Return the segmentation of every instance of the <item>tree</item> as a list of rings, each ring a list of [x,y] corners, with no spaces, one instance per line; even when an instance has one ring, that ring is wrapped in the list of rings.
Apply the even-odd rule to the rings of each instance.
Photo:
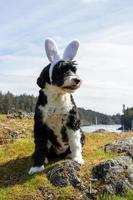
[[[121,118],[121,122],[124,127],[124,130],[131,130],[132,128],[133,113],[133,107],[125,109],[124,108],[123,114]]]
[[[0,112],[1,114],[5,114],[19,111],[20,110],[28,112],[34,112],[35,107],[37,99],[37,98],[32,95],[28,95],[24,94],[15,96],[11,93],[9,91],[5,94],[2,94],[2,92],[0,92]]]

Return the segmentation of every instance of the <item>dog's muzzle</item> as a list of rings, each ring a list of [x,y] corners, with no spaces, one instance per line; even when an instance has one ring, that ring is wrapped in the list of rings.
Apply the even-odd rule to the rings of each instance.
[[[63,87],[65,89],[71,90],[75,90],[79,88],[81,84],[82,80],[81,82],[81,79],[75,77],[70,79],[69,78],[69,83],[67,80],[66,83]]]

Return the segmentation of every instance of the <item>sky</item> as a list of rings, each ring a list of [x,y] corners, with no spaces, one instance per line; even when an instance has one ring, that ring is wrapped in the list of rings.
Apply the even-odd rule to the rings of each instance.
[[[51,37],[56,41],[61,52],[62,53],[67,44],[74,39],[78,39],[80,41],[80,45],[76,60],[78,64],[78,74],[81,78],[83,82],[81,88],[74,93],[75,101],[78,106],[108,114],[112,114],[121,113],[123,104],[129,107],[133,106],[133,0],[84,0],[57,0],[59,1],[51,0],[25,0],[21,1],[15,0],[0,0],[0,90],[4,93],[8,91],[12,92],[14,94],[22,94],[22,93],[38,95],[39,88],[36,84],[36,80],[43,68],[49,63],[45,53],[44,44],[46,38]]]

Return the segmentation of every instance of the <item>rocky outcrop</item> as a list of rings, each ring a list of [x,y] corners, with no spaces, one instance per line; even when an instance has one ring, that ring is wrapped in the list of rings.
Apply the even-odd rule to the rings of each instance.
[[[48,170],[47,175],[48,178],[51,183],[55,186],[57,186],[62,187],[71,185],[75,188],[77,188],[81,193],[81,197],[82,195],[83,199],[95,199],[97,192],[98,191],[91,188],[87,189],[80,177],[78,176],[77,171],[81,170],[80,169],[80,165],[76,162],[70,160],[66,160],[53,166],[52,168]]]
[[[123,140],[113,142],[106,145],[105,146],[104,148],[105,152],[109,152],[120,153],[131,151],[133,150],[133,137],[128,138]]]
[[[62,187],[70,185],[80,190],[84,198],[89,199],[95,199],[97,195],[97,194],[105,192],[111,194],[117,194],[122,195],[133,189],[133,150],[132,152],[133,146],[133,138],[129,138],[127,139],[115,142],[105,145],[105,151],[108,152],[112,152],[121,153],[126,152],[125,155],[120,156],[106,161],[99,164],[93,168],[92,173],[92,177],[90,180],[88,176],[88,184],[87,188],[85,185],[86,185],[81,179],[77,173],[78,170],[80,170],[80,165],[70,160],[64,161],[61,163],[57,164],[50,169],[47,173],[47,176],[50,181],[53,185]],[[96,180],[93,183],[93,189],[92,186],[92,181]]]
[[[19,118],[20,119],[24,119],[29,118],[27,119],[33,118],[34,114],[35,113],[30,112],[32,113],[29,113],[25,111],[20,111],[16,113],[7,114],[7,118],[10,119],[14,119]]]
[[[104,129],[99,129],[95,131],[92,132],[95,133],[106,133],[108,132]]]
[[[93,170],[93,177],[99,179],[97,180],[104,184],[103,185],[104,191],[109,193],[112,194],[117,194],[121,195],[124,194],[130,190],[133,189],[133,161],[131,157],[129,156],[122,156],[103,162],[96,166]]]
[[[13,130],[11,128],[4,126],[3,125],[0,131],[0,145],[11,143],[16,140],[20,138],[25,138],[26,136],[26,130],[27,129],[23,128],[20,130],[19,131]]]
[[[104,162],[96,166],[93,170],[93,177],[99,179],[97,180],[103,183],[104,192],[105,191],[111,194],[117,194],[121,195],[127,192],[132,189],[133,189],[133,137],[129,137],[131,138],[123,139],[125,140],[116,141],[106,145],[105,146],[104,148],[105,152],[121,153],[125,153],[125,155],[120,156]]]
[[[53,185],[58,186],[66,186],[71,185],[76,186],[82,183],[81,182],[81,181],[77,174],[77,172],[80,168],[80,165],[78,163],[71,161],[65,161],[59,164],[56,164],[54,167],[49,170],[47,175],[48,177],[48,178]]]

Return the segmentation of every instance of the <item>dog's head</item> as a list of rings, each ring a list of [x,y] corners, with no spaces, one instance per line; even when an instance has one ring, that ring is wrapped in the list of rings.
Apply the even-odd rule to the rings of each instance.
[[[45,41],[45,47],[48,58],[49,59],[51,63],[43,69],[44,70],[41,72],[40,76],[37,80],[37,84],[43,89],[48,84],[55,87],[58,87],[58,89],[64,92],[68,92],[71,93],[73,92],[80,87],[81,83],[81,79],[78,77],[76,73],[77,69],[77,63],[76,65],[75,61],[72,61],[76,54],[78,49],[79,44],[78,41],[74,41],[69,44],[65,50],[63,56],[63,58],[61,58],[58,52],[59,52],[57,48],[56,44],[53,40],[49,39]]]

